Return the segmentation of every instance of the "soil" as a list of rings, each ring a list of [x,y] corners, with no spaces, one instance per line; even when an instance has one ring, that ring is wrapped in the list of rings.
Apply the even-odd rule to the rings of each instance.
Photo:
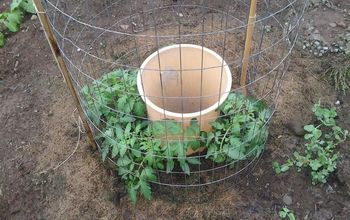
[[[277,176],[274,172],[271,165],[273,161],[284,161],[296,149],[300,149],[303,144],[301,126],[312,121],[311,105],[319,100],[329,105],[336,106],[339,114],[338,120],[342,127],[350,130],[350,95],[344,96],[335,92],[333,87],[326,81],[324,65],[331,63],[341,65],[342,55],[327,55],[319,59],[306,53],[298,46],[294,51],[288,73],[284,80],[278,107],[271,126],[267,148],[259,162],[250,173],[237,180],[230,180],[221,184],[201,189],[201,194],[191,190],[171,190],[165,187],[153,186],[154,196],[150,202],[140,198],[136,205],[130,204],[120,179],[100,159],[98,152],[92,150],[83,135],[75,152],[69,160],[61,164],[75,149],[79,136],[79,131],[74,120],[77,116],[73,102],[54,60],[38,20],[27,19],[22,25],[22,31],[8,37],[6,46],[0,50],[0,138],[0,219],[279,219],[278,212],[287,200],[288,206],[296,215],[298,219],[350,219],[350,150],[348,141],[340,147],[341,156],[337,172],[330,177],[327,184],[312,186],[308,172],[296,172],[293,168],[290,172]],[[343,12],[326,8],[327,17],[313,10],[304,16],[306,25],[312,19],[317,21],[314,25],[321,30],[326,39],[332,39],[335,32],[321,27],[335,19],[343,19]],[[344,4],[344,8],[350,6],[337,0],[337,4]],[[337,27],[337,31],[343,32],[347,30]],[[339,99],[340,105],[334,105]],[[321,7],[317,10],[325,10]]]

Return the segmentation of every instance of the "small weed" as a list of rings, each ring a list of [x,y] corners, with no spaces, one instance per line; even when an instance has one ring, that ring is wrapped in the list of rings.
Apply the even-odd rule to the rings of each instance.
[[[320,103],[316,103],[312,109],[319,123],[318,125],[311,124],[304,126],[304,130],[307,132],[304,137],[305,142],[305,148],[304,152],[295,151],[292,158],[285,163],[281,165],[277,162],[273,162],[273,168],[277,174],[288,171],[291,166],[296,166],[298,172],[305,168],[311,171],[312,182],[313,184],[322,183],[326,183],[328,176],[336,170],[337,162],[339,155],[335,148],[341,143],[345,141],[348,135],[348,131],[343,129],[336,125],[335,117],[337,116],[336,108],[325,108],[321,107]]]
[[[286,207],[282,208],[279,212],[279,217],[283,219],[295,220],[296,219],[294,213]]]

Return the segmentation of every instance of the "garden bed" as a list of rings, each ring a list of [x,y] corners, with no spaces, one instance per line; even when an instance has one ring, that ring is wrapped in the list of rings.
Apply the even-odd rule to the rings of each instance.
[[[57,170],[49,169],[58,165],[72,153],[77,142],[77,128],[71,116],[74,106],[47,44],[43,44],[45,37],[37,20],[28,20],[21,27],[22,31],[8,38],[6,45],[0,52],[0,78],[0,121],[4,123],[0,128],[1,165],[0,178],[0,218],[5,219],[82,219],[148,219],[152,218],[171,219],[278,219],[278,213],[286,204],[295,214],[298,219],[346,219],[350,216],[349,189],[349,141],[339,147],[341,154],[337,172],[330,177],[327,184],[313,186],[307,172],[298,173],[294,170],[277,177],[271,165],[275,161],[283,162],[296,150],[301,150],[304,143],[300,128],[313,120],[311,107],[320,100],[330,106],[336,106],[338,113],[337,123],[349,130],[350,97],[337,94],[322,75],[327,68],[324,64],[335,63],[342,67],[340,55],[328,55],[318,58],[302,50],[302,46],[296,48],[293,55],[291,65],[283,83],[284,84],[275,114],[270,127],[266,148],[258,165],[251,167],[252,172],[223,182],[219,185],[200,187],[201,198],[197,190],[153,186],[154,195],[151,201],[140,199],[136,205],[132,205],[126,195],[123,183],[113,172],[101,164],[100,155],[92,153],[84,137],[74,155]],[[306,14],[305,21],[325,21],[325,25],[333,21],[331,16],[324,16],[324,13],[333,14],[343,18],[341,11],[319,8]],[[348,7],[344,1],[336,0],[334,5],[341,4],[340,8]],[[316,28],[326,32],[326,28],[321,28],[315,24]]]

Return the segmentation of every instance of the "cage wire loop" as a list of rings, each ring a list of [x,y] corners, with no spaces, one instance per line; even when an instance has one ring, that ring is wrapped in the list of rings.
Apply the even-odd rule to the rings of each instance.
[[[78,119],[75,117],[75,112],[78,110],[75,108],[72,113],[72,117],[78,130],[78,134],[77,141],[75,147],[73,151],[66,159],[61,162],[56,166],[52,169],[55,170],[56,170],[69,160],[76,152],[79,146],[81,137],[82,136],[80,135],[85,133],[85,130],[83,126],[82,125],[83,123],[81,118],[79,116]]]
[[[129,192],[140,189],[140,184],[154,184],[177,187],[202,187],[246,175],[257,166],[268,140],[268,129],[274,114],[283,78],[287,70],[290,55],[298,36],[298,30],[307,0],[239,0],[235,1],[221,0],[181,0],[175,1],[151,0],[143,2],[122,0],[110,1],[87,1],[35,0],[36,5],[42,7],[37,10],[46,32],[57,44],[59,63],[76,103],[87,133],[91,130],[91,136],[99,149],[103,159],[112,162],[127,185]],[[143,191],[149,189],[143,185]]]

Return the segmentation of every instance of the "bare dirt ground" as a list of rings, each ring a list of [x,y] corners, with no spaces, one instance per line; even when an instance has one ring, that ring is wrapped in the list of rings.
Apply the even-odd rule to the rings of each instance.
[[[276,176],[271,166],[272,161],[281,161],[291,155],[293,150],[302,146],[302,137],[298,136],[298,130],[304,124],[312,121],[311,106],[320,99],[333,106],[338,99],[342,103],[336,107],[339,113],[338,120],[344,128],[350,129],[350,96],[338,95],[325,79],[323,74],[327,64],[337,62],[342,65],[340,55],[328,55],[321,58],[317,58],[303,51],[300,46],[294,51],[291,64],[281,94],[279,108],[271,126],[271,133],[268,143],[268,147],[260,162],[251,175],[227,189],[231,182],[218,186],[211,199],[200,202],[187,201],[177,202],[163,194],[161,189],[154,186],[155,195],[152,201],[141,200],[135,205],[131,204],[125,196],[124,190],[119,180],[107,166],[103,165],[97,152],[93,152],[87,143],[85,135],[80,141],[80,145],[71,159],[55,169],[74,150],[78,137],[78,130],[73,119],[74,106],[51,53],[38,21],[27,19],[22,26],[22,31],[8,38],[6,46],[0,50],[0,215],[0,219],[278,219],[278,212],[284,205],[283,197],[289,196],[292,200],[288,207],[293,210],[298,219],[350,219],[350,158],[349,141],[341,146],[342,157],[338,166],[338,172],[331,177],[328,183],[322,186],[313,186],[306,172],[298,173],[294,170],[280,176]],[[314,24],[328,40],[334,38],[332,30],[327,33],[323,27],[334,19],[344,19],[342,12],[326,9],[326,13],[335,16],[325,16],[319,11],[311,11],[305,18],[305,22],[318,21]],[[344,3],[337,1],[341,8],[350,7]],[[350,31],[345,28],[337,28],[337,31]]]

